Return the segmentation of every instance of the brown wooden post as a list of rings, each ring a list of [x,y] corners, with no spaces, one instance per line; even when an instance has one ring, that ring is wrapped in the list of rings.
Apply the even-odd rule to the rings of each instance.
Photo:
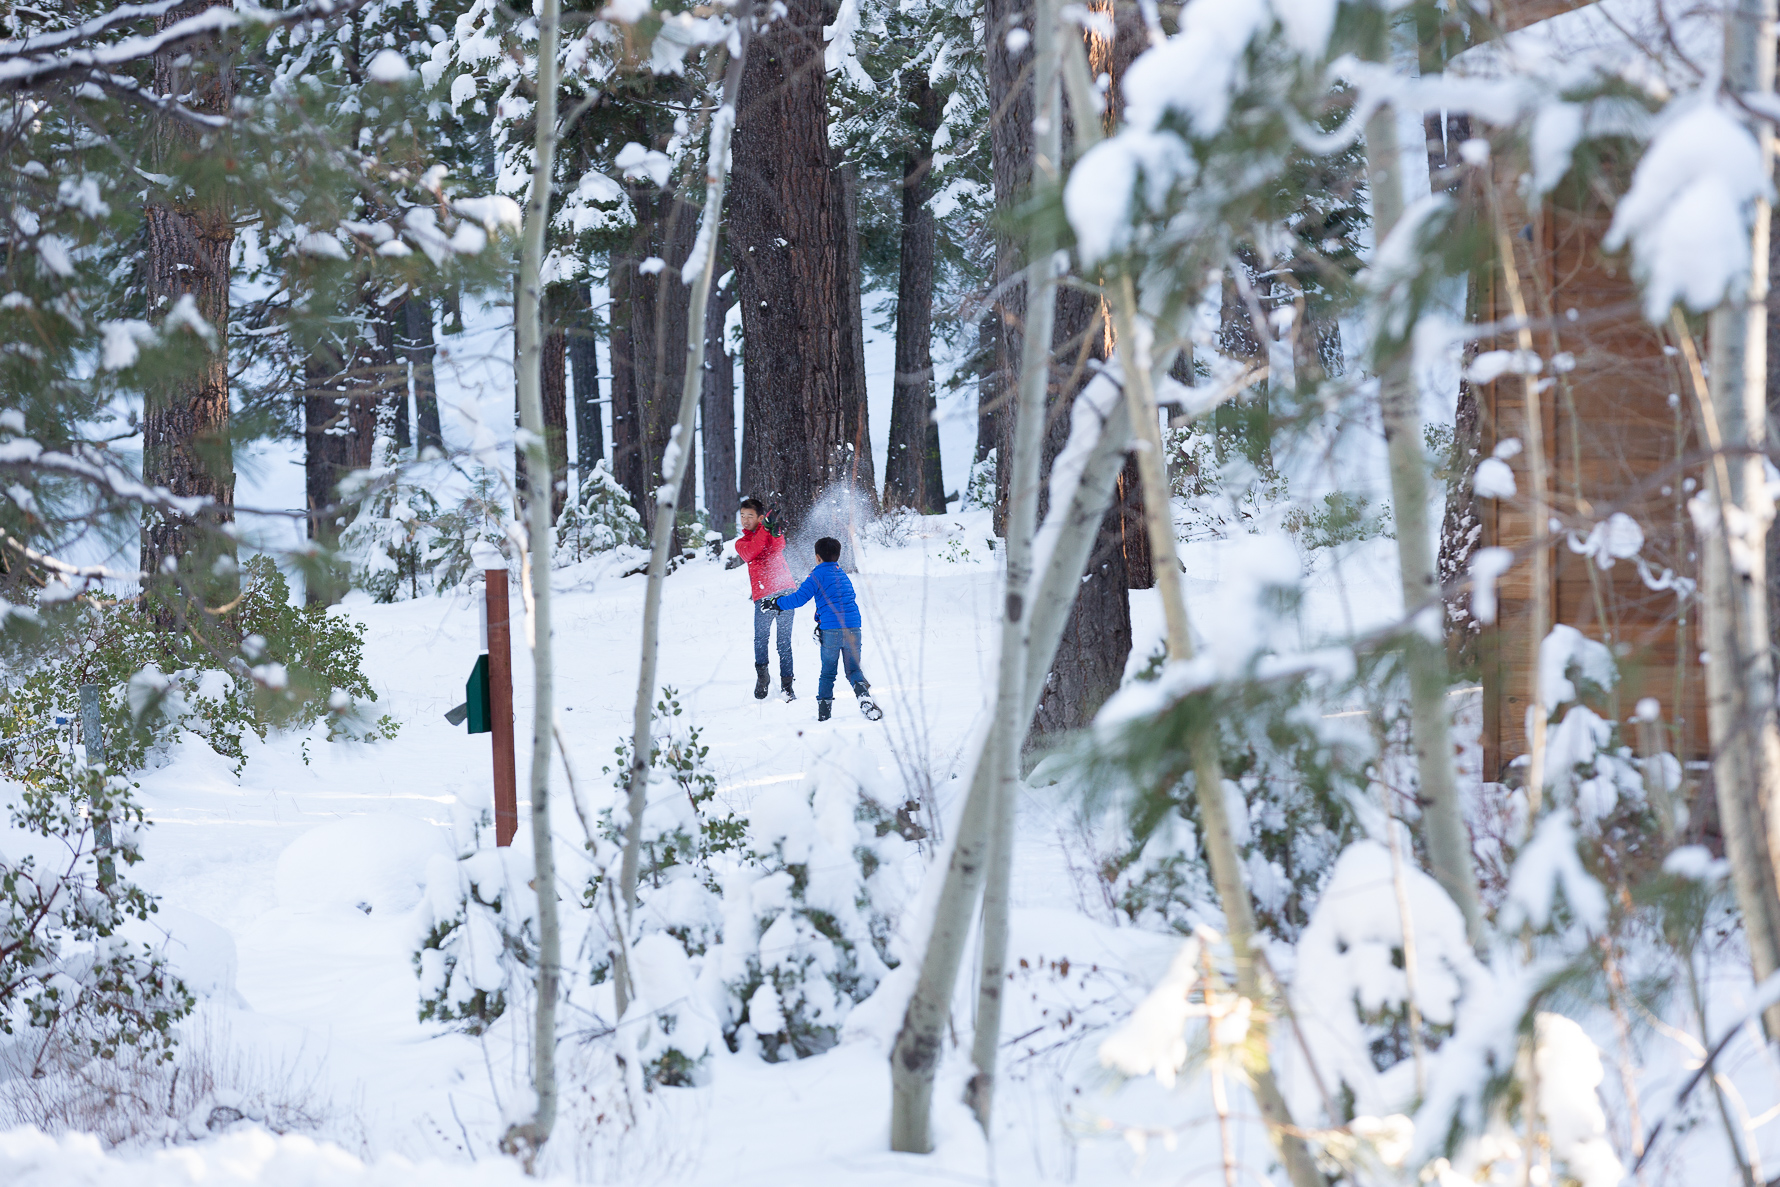
[[[489,672],[489,710],[492,736],[496,843],[501,847],[509,846],[517,828],[516,771],[514,740],[510,627],[507,571],[503,568],[485,570]]]

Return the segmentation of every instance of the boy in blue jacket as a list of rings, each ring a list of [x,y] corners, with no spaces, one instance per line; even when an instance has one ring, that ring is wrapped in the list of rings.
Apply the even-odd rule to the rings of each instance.
[[[842,550],[839,540],[825,536],[815,542],[814,550],[820,562],[796,591],[763,600],[775,612],[791,610],[813,600],[820,634],[822,667],[818,686],[818,721],[832,718],[833,691],[839,659],[844,655],[847,675],[866,719],[880,721],[883,712],[869,696],[870,690],[859,663],[862,623],[852,584],[838,563]]]

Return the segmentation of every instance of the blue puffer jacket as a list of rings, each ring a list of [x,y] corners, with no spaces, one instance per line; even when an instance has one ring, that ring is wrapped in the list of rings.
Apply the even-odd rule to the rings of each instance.
[[[826,562],[816,566],[796,591],[779,597],[777,601],[780,609],[794,609],[814,599],[818,627],[822,629],[861,629],[862,623],[852,583],[837,562]]]

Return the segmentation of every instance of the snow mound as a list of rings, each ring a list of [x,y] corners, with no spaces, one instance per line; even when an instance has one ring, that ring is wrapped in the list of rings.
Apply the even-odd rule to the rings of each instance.
[[[186,987],[199,997],[216,999],[226,1004],[237,1004],[236,989],[237,951],[233,936],[216,922],[195,912],[162,903],[155,915],[148,920],[128,919],[120,930],[129,939],[144,943],[163,956]]]
[[[280,854],[274,882],[279,906],[296,911],[347,908],[378,914],[406,912],[421,900],[429,858],[438,855],[453,857],[446,830],[420,820],[388,814],[373,814],[330,822],[303,834]]]
[[[433,1161],[415,1163],[394,1154],[368,1164],[339,1148],[296,1135],[275,1136],[262,1130],[235,1132],[211,1142],[134,1157],[106,1153],[93,1136],[77,1134],[54,1138],[27,1127],[0,1134],[0,1181],[12,1187],[241,1187],[275,1184],[280,1187],[512,1187],[541,1184],[566,1186],[568,1179],[528,1179],[514,1162],[494,1159],[466,1166]]]

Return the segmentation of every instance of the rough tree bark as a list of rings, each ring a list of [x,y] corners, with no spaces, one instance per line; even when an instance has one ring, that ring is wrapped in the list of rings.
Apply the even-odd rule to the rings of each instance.
[[[583,284],[576,287],[576,320],[566,331],[577,442],[575,465],[582,481],[605,456],[604,433],[599,406],[601,401],[596,337],[592,325],[591,293],[589,286]]]
[[[628,341],[641,451],[635,473],[642,475],[641,506],[645,528],[651,528],[657,505],[650,495],[660,474],[658,467],[678,413],[681,351],[688,329],[688,292],[678,278],[689,257],[697,229],[698,208],[684,201],[676,191],[660,191],[645,181],[632,183],[632,200],[640,216],[628,284]],[[692,489],[689,483],[676,504],[689,505]],[[685,469],[684,476],[690,481],[693,472]]]
[[[646,466],[639,412],[638,381],[632,359],[632,330],[630,292],[633,261],[618,251],[614,251],[609,262],[610,322],[609,354],[612,368],[611,392],[612,448],[610,463],[613,476],[629,493],[640,514],[646,495]]]
[[[337,491],[342,478],[372,464],[379,405],[383,397],[381,365],[375,340],[358,334],[348,340],[326,337],[313,350],[305,365],[304,386],[305,488],[309,538],[331,553],[349,519],[338,507]],[[305,603],[331,606],[347,593],[347,574],[326,557],[306,574]]]
[[[541,374],[542,418],[550,467],[550,482],[552,523],[560,515],[567,498],[568,448],[567,335],[560,326],[549,326],[543,340]]]
[[[905,151],[901,196],[901,230],[892,409],[883,502],[929,514],[944,512],[944,491],[930,483],[929,441],[934,390],[931,346],[936,227],[931,205],[932,138],[939,126],[942,112],[939,94],[930,84],[924,67],[913,70],[906,84],[906,101],[913,107],[914,139]]]
[[[821,491],[832,482],[856,476],[854,444],[861,439],[867,401],[849,304],[855,289],[847,266],[855,251],[842,173],[833,168],[829,144],[823,30],[827,10],[822,0],[790,0],[788,11],[761,32],[748,58],[738,107],[729,234],[744,332],[743,362],[745,398],[742,488],[771,505],[793,528],[803,520]],[[867,450],[860,479],[870,480]]]
[[[733,536],[740,498],[737,481],[734,411],[734,364],[723,335],[729,309],[735,307],[733,277],[729,285],[713,294],[707,308],[705,323],[705,374],[701,405],[705,505],[713,525],[727,536]]]
[[[752,0],[738,0],[734,10],[736,52],[725,69],[720,108],[713,114],[706,162],[704,207],[695,244],[683,269],[675,273],[675,281],[690,287],[679,413],[669,446],[661,460],[661,483],[654,497],[660,502],[652,531],[651,557],[646,582],[638,682],[633,709],[632,758],[627,776],[628,814],[620,873],[626,934],[617,939],[628,950],[630,925],[636,911],[641,839],[647,800],[655,676],[659,654],[660,603],[677,504],[684,484],[681,476],[693,462],[692,434],[704,383],[706,313],[713,282],[733,132],[753,35]],[[615,979],[616,1008],[621,1020],[630,1005],[630,988],[621,977]]]
[[[234,236],[225,179],[201,168],[195,188],[183,193],[153,194],[146,210],[143,280],[149,313],[158,320],[189,299],[208,331],[192,335],[198,362],[187,371],[147,390],[143,415],[143,473],[145,481],[179,496],[208,499],[211,507],[200,520],[161,510],[144,510],[141,532],[141,572],[150,575],[146,607],[161,629],[174,629],[186,615],[171,603],[182,595],[154,580],[178,565],[180,579],[199,600],[228,601],[232,578],[218,579],[212,565],[217,556],[235,551],[228,537],[203,528],[233,519],[234,484],[228,382],[229,259]],[[238,80],[227,58],[206,69],[202,55],[182,49],[153,57],[155,93],[182,96],[190,109],[211,116],[231,114]],[[161,119],[154,142],[157,171],[182,175],[215,150],[190,123],[169,117]],[[157,19],[159,29],[221,4],[224,0],[193,0],[162,13]]]
[[[985,27],[993,188],[998,208],[1009,211],[1031,185],[1034,96],[1031,64],[1032,0],[987,0]],[[992,304],[990,341],[994,351],[979,397],[993,421],[992,445],[998,455],[994,532],[1005,535],[1009,477],[1008,459],[1015,430],[1009,406],[1017,392],[1024,339],[1027,294],[1020,277],[1025,261],[1020,240],[999,225],[995,234],[994,291],[999,295]],[[1017,49],[1009,47],[1009,34],[1017,29],[1028,35],[1024,43],[1015,38]],[[979,439],[979,455],[987,453]]]
[[[503,1150],[520,1155],[528,1174],[551,1135],[556,1115],[556,1016],[561,954],[549,803],[550,760],[554,734],[552,621],[551,617],[552,469],[544,401],[545,342],[543,258],[550,203],[550,177],[556,140],[557,53],[560,30],[560,0],[543,0],[539,21],[538,81],[534,165],[524,216],[521,261],[516,294],[515,327],[519,356],[516,389],[528,463],[529,611],[527,624],[532,646],[534,673],[533,741],[529,785],[539,932],[532,1062],[535,1105],[531,1118],[514,1122],[500,1139]]]
[[[398,344],[402,357],[408,362],[415,399],[417,453],[424,455],[428,449],[443,450],[442,433],[434,372],[435,341],[431,300],[423,297],[411,297],[403,303]]]

